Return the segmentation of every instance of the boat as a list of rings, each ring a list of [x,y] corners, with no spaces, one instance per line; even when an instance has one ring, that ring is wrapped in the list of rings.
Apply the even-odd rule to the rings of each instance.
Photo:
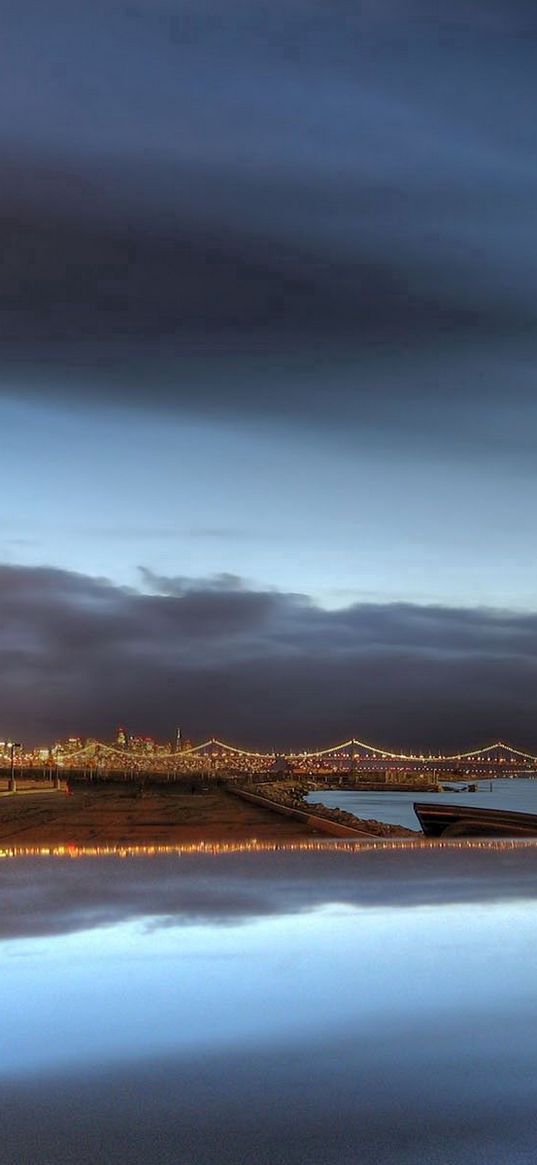
[[[457,837],[480,836],[526,837],[537,836],[537,814],[478,807],[471,805],[454,805],[450,804],[414,802],[413,806],[424,835],[428,837]]]

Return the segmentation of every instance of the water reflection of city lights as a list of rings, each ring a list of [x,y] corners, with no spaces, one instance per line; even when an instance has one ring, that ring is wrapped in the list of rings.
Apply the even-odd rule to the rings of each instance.
[[[252,840],[240,842],[227,842],[223,843],[199,842],[170,845],[95,845],[91,846],[63,844],[53,845],[0,846],[0,859],[27,857],[37,857],[70,859],[114,856],[122,858],[130,858],[167,855],[220,855],[252,853],[296,852],[300,851],[323,852],[337,851],[359,855],[374,850],[385,851],[434,849],[459,850],[476,849],[506,851],[534,848],[537,844],[537,838],[509,839],[480,838],[456,839],[432,839],[422,838],[412,839],[407,837],[394,839],[375,838],[369,841],[302,841],[281,843]]]

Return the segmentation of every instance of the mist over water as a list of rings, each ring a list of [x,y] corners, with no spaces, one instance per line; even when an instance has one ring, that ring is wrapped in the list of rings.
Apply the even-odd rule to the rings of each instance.
[[[533,1161],[537,1143],[535,1113],[537,1068],[535,963],[537,847],[529,843],[441,851],[291,853],[92,860],[15,859],[0,869],[3,910],[0,942],[2,1138],[2,1165],[38,1161],[50,1165],[79,1162],[230,1163],[252,1160],[265,1165],[345,1165],[356,1162],[469,1164]]]

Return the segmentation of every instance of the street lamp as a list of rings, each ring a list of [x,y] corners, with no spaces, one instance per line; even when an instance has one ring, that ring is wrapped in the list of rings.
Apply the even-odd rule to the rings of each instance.
[[[22,746],[20,742],[7,741],[7,746],[10,751],[10,768],[9,791],[15,794],[16,790],[15,767],[15,750],[20,749]]]

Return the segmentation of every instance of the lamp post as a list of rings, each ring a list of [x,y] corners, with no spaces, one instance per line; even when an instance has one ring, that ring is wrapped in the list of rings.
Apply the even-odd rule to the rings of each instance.
[[[22,747],[20,742],[14,742],[8,741],[8,747],[10,751],[10,767],[9,792],[16,793],[15,763],[15,750]]]

